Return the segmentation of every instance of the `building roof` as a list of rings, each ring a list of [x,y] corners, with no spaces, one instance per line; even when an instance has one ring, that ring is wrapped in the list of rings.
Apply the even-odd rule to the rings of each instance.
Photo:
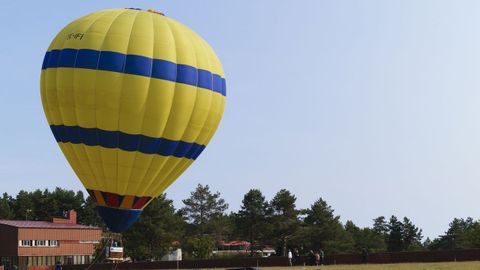
[[[249,246],[250,244],[250,242],[241,240],[236,240],[232,241],[219,241],[219,245],[224,246]]]
[[[101,229],[98,227],[89,226],[77,224],[68,224],[56,223],[45,221],[33,221],[11,220],[0,220],[0,225],[5,225],[20,228],[29,228],[52,229]]]

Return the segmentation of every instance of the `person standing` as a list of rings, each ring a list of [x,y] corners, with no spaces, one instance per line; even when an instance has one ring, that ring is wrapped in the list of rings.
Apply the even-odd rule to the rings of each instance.
[[[292,266],[292,261],[293,255],[290,249],[289,248],[288,255],[289,266]]]
[[[368,255],[369,255],[368,253],[368,249],[365,247],[363,247],[361,253],[362,251],[362,263],[367,263]]]
[[[320,249],[319,253],[320,257],[320,265],[326,264],[325,263],[325,253],[323,249]]]
[[[293,258],[293,264],[298,265],[302,264],[301,263],[300,260],[300,256],[299,252],[297,248],[294,249]]]
[[[314,250],[310,250],[309,252],[308,259],[308,265],[315,265],[315,255],[313,251]]]
[[[63,270],[63,268],[60,261],[57,261],[55,266],[55,270]]]
[[[318,250],[316,253],[315,251],[315,265],[318,266],[320,265],[320,255]]]

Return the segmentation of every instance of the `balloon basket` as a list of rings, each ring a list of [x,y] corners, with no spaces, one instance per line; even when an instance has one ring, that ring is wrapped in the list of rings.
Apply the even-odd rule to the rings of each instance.
[[[119,262],[124,261],[124,249],[123,245],[122,236],[120,233],[111,233],[108,238],[107,243],[108,243],[106,247],[106,260],[108,261],[115,262]]]

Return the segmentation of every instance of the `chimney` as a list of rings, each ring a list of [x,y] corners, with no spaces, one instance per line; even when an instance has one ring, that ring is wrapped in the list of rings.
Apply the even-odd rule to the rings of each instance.
[[[69,210],[68,215],[67,217],[71,224],[77,224],[77,213],[76,211],[72,209],[73,210]]]
[[[69,210],[67,214],[67,218],[53,218],[52,222],[54,223],[61,224],[77,224],[77,213],[76,211],[72,209],[73,210]]]

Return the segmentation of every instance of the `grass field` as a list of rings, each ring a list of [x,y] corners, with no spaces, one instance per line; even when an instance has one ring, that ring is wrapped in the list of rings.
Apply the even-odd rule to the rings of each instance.
[[[389,270],[480,270],[480,262],[446,262],[444,263],[412,263],[390,264],[376,264],[354,265],[331,265],[325,266],[291,267],[261,267],[261,270],[384,270],[382,269]]]

